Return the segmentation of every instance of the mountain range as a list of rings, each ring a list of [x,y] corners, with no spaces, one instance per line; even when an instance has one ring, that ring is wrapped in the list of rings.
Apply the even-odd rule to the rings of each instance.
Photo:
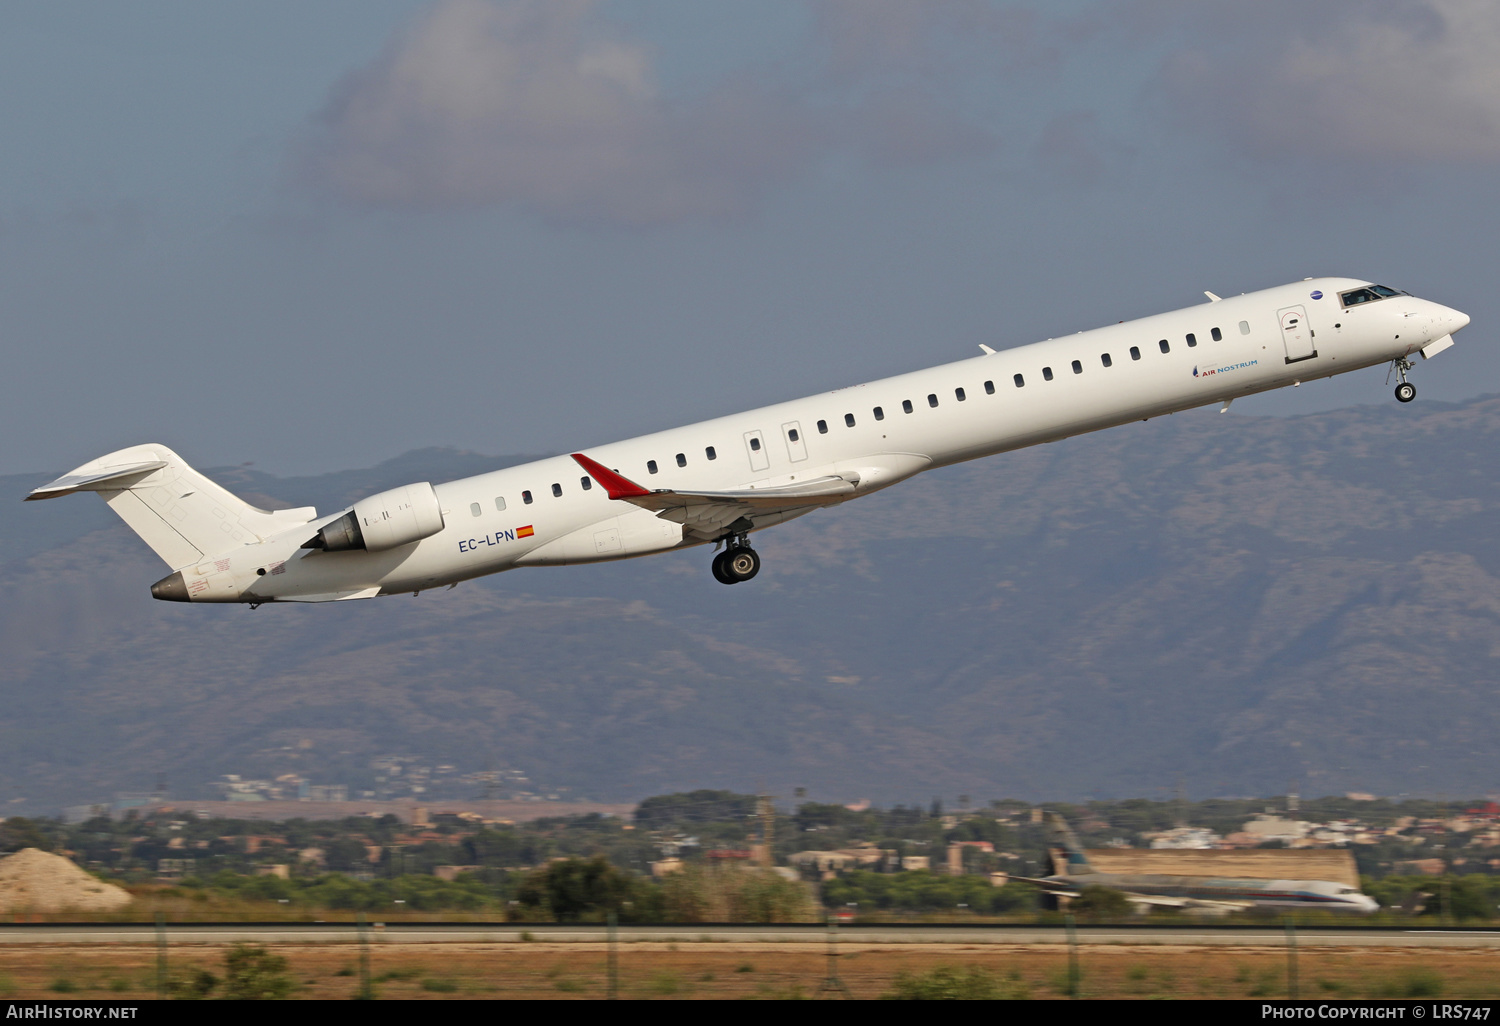
[[[374,758],[397,751],[467,772],[516,766],[543,791],[610,802],[699,787],[925,804],[933,797],[1066,799],[1338,792],[1471,796],[1500,789],[1493,739],[1500,734],[1500,492],[1500,396],[1459,403],[1385,404],[1289,418],[1194,411],[949,468],[755,536],[766,565],[755,581],[727,588],[711,578],[706,548],[591,567],[520,570],[425,594],[316,606],[200,607],[153,602],[147,587],[169,570],[92,495],[23,505],[25,492],[68,468],[0,479],[0,678],[0,814],[40,813],[165,781],[174,795],[208,798],[221,774],[302,776],[366,787]],[[205,471],[251,503],[335,510],[386,486],[464,476],[522,461],[435,448],[362,470],[283,479],[243,467]]]

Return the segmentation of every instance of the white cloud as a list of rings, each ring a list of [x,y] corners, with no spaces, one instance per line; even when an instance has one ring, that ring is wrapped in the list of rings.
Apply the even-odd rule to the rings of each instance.
[[[1439,161],[1494,160],[1500,154],[1500,6],[1492,0],[1410,0],[1368,4],[1324,3],[1245,5],[1218,16],[1196,17],[1191,24],[1188,44],[1167,61],[1161,84],[1177,108],[1195,122],[1232,132],[1243,147],[1267,155],[1331,156],[1361,160]]]
[[[930,75],[957,56],[966,61],[973,61],[974,53],[936,44],[940,41],[968,43],[1010,60],[1025,52],[1036,52],[1033,28],[1038,20],[1035,15],[1022,9],[998,7],[988,0],[817,0],[812,6],[836,67],[857,75],[867,74],[872,67],[885,67],[907,73]]]
[[[567,221],[646,224],[742,213],[766,185],[803,173],[820,160],[840,152],[881,164],[935,161],[986,152],[994,137],[948,110],[931,84],[888,80],[867,65],[861,74],[849,61],[797,92],[769,72],[730,79],[704,99],[684,103],[662,95],[654,74],[652,52],[601,17],[599,0],[442,0],[392,43],[381,57],[343,82],[306,141],[302,165],[315,182],[350,200],[377,205],[443,206],[518,203]],[[823,43],[842,39],[861,24],[857,11],[840,11]],[[873,3],[867,11],[871,25],[889,16],[891,5]],[[896,29],[915,32],[917,23],[905,15]]]

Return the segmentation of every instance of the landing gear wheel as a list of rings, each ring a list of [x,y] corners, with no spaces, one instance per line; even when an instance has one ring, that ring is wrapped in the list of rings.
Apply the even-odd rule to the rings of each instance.
[[[761,559],[755,551],[747,547],[738,547],[727,550],[722,556],[725,575],[737,583],[750,580],[756,576],[761,566]]]
[[[738,583],[738,579],[730,575],[726,567],[729,550],[718,554],[712,559],[711,568],[714,578],[721,583],[728,585]]]
[[[1395,388],[1394,394],[1397,401],[1404,403],[1408,403],[1414,400],[1416,393],[1414,385],[1404,381]]]

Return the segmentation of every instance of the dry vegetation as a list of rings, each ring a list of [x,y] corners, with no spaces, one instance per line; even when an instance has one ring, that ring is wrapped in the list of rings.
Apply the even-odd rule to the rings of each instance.
[[[607,954],[603,944],[525,942],[502,944],[371,945],[370,972],[377,997],[385,999],[495,998],[597,999],[607,995]],[[829,966],[822,944],[703,942],[686,933],[678,943],[623,943],[619,950],[619,981],[621,997],[686,999],[819,997]],[[1286,996],[1286,952],[1277,948],[1178,948],[1103,945],[1084,948],[1080,961],[1084,998],[1277,998]],[[1328,949],[1302,951],[1298,959],[1302,998],[1431,997],[1481,999],[1500,998],[1500,975],[1494,972],[1496,953],[1488,950]],[[1067,950],[1058,946],[844,944],[837,973],[854,998],[874,998],[890,992],[899,976],[926,973],[943,966],[988,973],[1006,994],[1042,999],[1067,997]],[[156,988],[156,952],[145,945],[12,945],[0,952],[0,998],[152,998]],[[360,985],[359,948],[352,944],[274,945],[272,950],[288,959],[296,987],[293,997],[339,999],[355,997]],[[187,980],[200,968],[223,976],[225,946],[182,944],[169,952],[169,975]]]

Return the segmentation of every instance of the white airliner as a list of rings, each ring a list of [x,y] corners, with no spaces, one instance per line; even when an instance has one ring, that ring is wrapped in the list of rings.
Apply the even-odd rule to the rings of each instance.
[[[1055,863],[1062,860],[1064,872],[1041,878],[1011,877],[1034,884],[1053,896],[1077,899],[1088,886],[1101,887],[1122,892],[1138,912],[1156,907],[1175,908],[1219,915],[1254,908],[1283,908],[1369,914],[1378,910],[1378,902],[1346,884],[1337,881],[1215,877],[1138,873],[1100,873],[1092,867],[1076,836],[1059,814],[1049,814],[1054,843],[1066,859],[1053,858]]]
[[[1354,279],[1323,278],[1208,302],[1197,306],[997,352],[985,346],[977,357],[434,486],[426,481],[389,490],[321,518],[312,507],[267,511],[251,506],[194,470],[164,444],[137,445],[96,459],[26,496],[31,501],[83,491],[97,491],[174,571],[151,587],[157,599],[200,602],[332,601],[414,592],[519,567],[568,565],[633,557],[703,544],[714,544],[713,575],[726,585],[753,579],[762,561],[749,544],[750,533],[887,487],[921,471],[1207,405],[1388,362],[1399,379],[1396,399],[1409,403],[1416,391],[1407,380],[1413,354],[1432,357],[1470,320],[1461,312],[1390,288]]]

